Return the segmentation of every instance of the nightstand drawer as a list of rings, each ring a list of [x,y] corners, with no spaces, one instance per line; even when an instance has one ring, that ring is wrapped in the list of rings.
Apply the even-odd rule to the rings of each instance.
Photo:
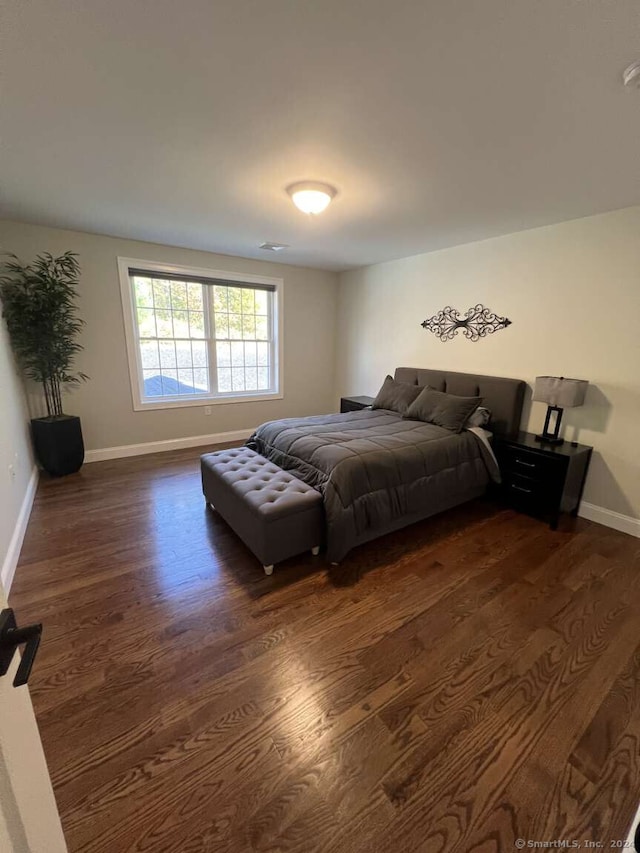
[[[558,473],[563,471],[566,467],[566,461],[561,457],[555,458],[536,453],[525,449],[507,445],[500,448],[497,456],[500,467],[503,472],[507,471],[544,483],[557,479]]]
[[[534,480],[526,477],[522,477],[512,472],[505,472],[503,475],[502,490],[508,503],[517,509],[535,515],[542,515],[556,510],[559,504],[561,496],[561,488],[557,483]]]
[[[522,475],[512,470],[506,470],[502,472],[502,479],[504,488],[508,490],[511,495],[533,501],[548,503],[550,500],[558,499],[561,489],[559,483],[541,478],[539,479]]]

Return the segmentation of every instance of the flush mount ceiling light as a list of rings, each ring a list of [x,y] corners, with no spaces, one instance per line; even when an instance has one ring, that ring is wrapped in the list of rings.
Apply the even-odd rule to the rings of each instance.
[[[623,75],[623,82],[625,86],[635,88],[640,88],[640,61],[635,61],[624,70]]]
[[[291,185],[287,188],[287,192],[291,197],[294,204],[304,213],[316,215],[322,213],[327,207],[336,194],[336,189],[327,184],[317,182],[303,181]]]

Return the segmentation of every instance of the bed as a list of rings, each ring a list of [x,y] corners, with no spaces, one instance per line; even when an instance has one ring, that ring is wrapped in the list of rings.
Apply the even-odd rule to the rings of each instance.
[[[259,427],[249,440],[248,445],[279,467],[289,471],[322,493],[325,508],[327,558],[334,563],[340,562],[353,547],[478,497],[484,493],[489,482],[499,476],[493,457],[480,430],[465,430],[458,434],[429,423],[405,419],[395,412],[377,409],[268,422]],[[509,435],[519,428],[526,384],[520,380],[469,374],[400,367],[395,370],[395,379],[461,396],[481,396],[485,407],[492,411],[491,431]]]

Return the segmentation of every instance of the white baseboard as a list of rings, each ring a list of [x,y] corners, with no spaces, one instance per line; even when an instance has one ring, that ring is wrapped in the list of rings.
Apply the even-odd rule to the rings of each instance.
[[[235,441],[244,441],[253,433],[254,429],[243,429],[227,432],[136,444],[111,447],[85,451],[85,463],[95,462],[155,453],[187,448],[224,443]]]
[[[15,572],[37,489],[39,472],[35,465],[28,483],[9,546],[0,573],[0,580],[6,597],[8,597]]]
[[[640,538],[640,519],[612,511],[602,507],[589,503],[583,501],[580,506],[579,515],[588,520],[592,521],[628,534]]]

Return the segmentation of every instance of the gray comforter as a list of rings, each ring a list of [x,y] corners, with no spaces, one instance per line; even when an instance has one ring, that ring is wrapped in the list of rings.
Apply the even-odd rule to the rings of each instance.
[[[364,411],[273,421],[260,426],[247,443],[251,448],[322,492],[327,520],[327,558],[333,562],[340,561],[353,546],[460,503],[482,492],[492,476],[497,476],[491,451],[472,430],[456,434],[431,424],[404,419],[396,413],[384,410]]]

